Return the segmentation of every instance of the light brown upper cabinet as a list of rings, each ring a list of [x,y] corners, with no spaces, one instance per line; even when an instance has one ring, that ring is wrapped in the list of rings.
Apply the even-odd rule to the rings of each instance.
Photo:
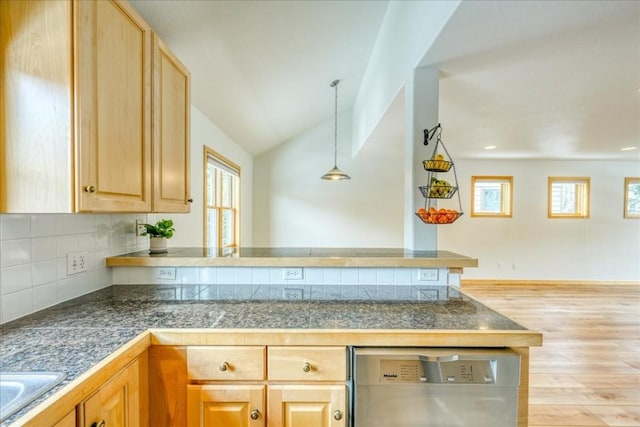
[[[167,212],[188,212],[189,77],[187,70],[158,42],[152,44],[152,29],[125,0],[82,1],[60,0],[3,0],[0,4],[0,83],[4,95],[0,103],[0,212]],[[156,46],[160,54],[152,55]],[[159,189],[153,192],[154,182]]]
[[[74,116],[73,112],[72,59],[73,44],[72,35],[72,3],[65,1],[28,1],[10,0],[0,2],[0,107],[0,212],[68,212],[74,209],[73,162]]]
[[[153,186],[154,190],[153,205],[153,212],[190,212],[190,169],[189,165],[190,137],[190,72],[171,52],[157,35],[153,34],[153,161],[154,165]]]
[[[76,190],[79,211],[124,211],[149,212],[151,208],[151,29],[133,9],[125,3],[110,1],[74,1],[76,24],[76,54],[74,71],[76,78],[77,145]]]

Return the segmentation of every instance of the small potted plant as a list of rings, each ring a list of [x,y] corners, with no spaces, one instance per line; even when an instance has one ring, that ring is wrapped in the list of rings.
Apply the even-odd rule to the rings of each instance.
[[[141,224],[145,227],[145,231],[140,235],[150,237],[150,253],[164,253],[168,252],[167,244],[167,240],[173,236],[175,230],[173,226],[173,221],[170,219],[162,219],[153,225],[149,224]]]

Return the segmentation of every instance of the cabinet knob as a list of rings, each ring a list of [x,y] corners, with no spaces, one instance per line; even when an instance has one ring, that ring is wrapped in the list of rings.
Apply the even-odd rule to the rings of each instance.
[[[106,425],[106,424],[105,420],[99,420],[101,421],[93,422],[91,425],[91,427],[105,427]]]
[[[343,415],[341,411],[340,410],[336,410],[333,415],[334,419],[338,421],[342,419],[343,417]]]
[[[260,414],[259,411],[260,410],[255,409],[253,410],[252,410],[250,414],[250,418],[253,420],[257,420],[258,419]]]
[[[187,200],[189,203],[193,203],[193,199],[191,198]]]
[[[225,361],[219,365],[219,370],[225,372],[223,371],[227,371],[229,368],[229,364]]]
[[[95,193],[96,189],[95,186],[91,185],[85,187],[84,191],[90,193]],[[96,426],[99,427],[101,426]]]
[[[303,371],[306,372],[310,372],[311,368],[311,364],[309,362],[305,362],[302,368]]]

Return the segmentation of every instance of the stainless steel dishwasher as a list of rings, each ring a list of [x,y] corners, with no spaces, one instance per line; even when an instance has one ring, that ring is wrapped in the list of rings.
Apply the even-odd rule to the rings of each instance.
[[[518,390],[520,374],[520,356],[509,349],[425,348],[353,348],[352,358],[354,378],[353,421],[355,427],[513,427],[517,426],[518,400]]]

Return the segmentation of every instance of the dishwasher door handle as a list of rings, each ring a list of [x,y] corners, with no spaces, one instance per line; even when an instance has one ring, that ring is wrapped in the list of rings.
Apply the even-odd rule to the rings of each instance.
[[[421,355],[419,356],[419,360],[427,362],[447,362],[458,361],[459,359],[459,355],[457,354],[451,354],[453,355],[441,356],[427,356]]]

